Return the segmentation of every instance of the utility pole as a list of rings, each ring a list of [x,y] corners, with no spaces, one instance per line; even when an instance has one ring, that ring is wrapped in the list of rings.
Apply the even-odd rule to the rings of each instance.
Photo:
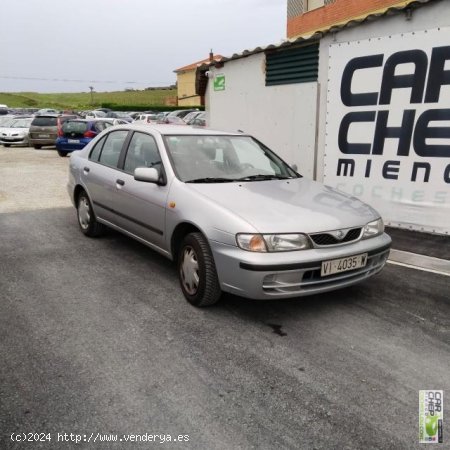
[[[93,103],[93,99],[94,87],[91,86],[89,87],[90,91],[91,101],[91,105],[93,105],[94,101]]]

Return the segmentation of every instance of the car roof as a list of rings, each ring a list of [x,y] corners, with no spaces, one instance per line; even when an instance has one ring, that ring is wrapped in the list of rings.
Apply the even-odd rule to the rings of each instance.
[[[244,134],[236,132],[237,133],[223,131],[200,128],[193,128],[189,126],[185,125],[180,126],[176,125],[166,124],[148,124],[130,123],[132,124],[118,126],[116,129],[120,128],[133,130],[138,131],[152,131],[164,136],[169,135],[231,135],[238,135],[242,136]]]

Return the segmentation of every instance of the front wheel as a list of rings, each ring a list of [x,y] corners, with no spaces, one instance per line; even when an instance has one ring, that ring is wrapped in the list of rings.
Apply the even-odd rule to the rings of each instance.
[[[93,237],[97,237],[103,234],[105,230],[105,226],[97,221],[94,214],[90,201],[86,193],[84,191],[78,196],[77,209],[78,222],[81,230],[86,236]]]
[[[36,148],[38,150],[42,148],[42,146],[40,145],[35,145],[33,146],[35,150]]]
[[[11,146],[11,144],[3,144],[3,146],[7,148]]]
[[[66,157],[67,155],[67,153],[62,151],[57,150],[58,155],[61,157]]]
[[[210,248],[206,239],[201,233],[195,232],[187,235],[183,240],[178,257],[178,271],[181,288],[185,297],[192,305],[200,307],[212,305],[216,303],[220,298],[221,292],[214,261]]]

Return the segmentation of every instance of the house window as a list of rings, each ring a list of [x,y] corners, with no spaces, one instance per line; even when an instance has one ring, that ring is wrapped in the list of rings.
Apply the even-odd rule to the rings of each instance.
[[[319,43],[295,48],[281,49],[266,53],[266,86],[282,85],[287,84],[311,82],[317,81],[318,75],[319,51]]]
[[[302,15],[303,14],[318,8],[329,5],[335,2],[337,0],[288,0],[287,11],[288,20]]]
[[[306,0],[306,11],[310,11],[321,7],[325,5],[325,0]]]

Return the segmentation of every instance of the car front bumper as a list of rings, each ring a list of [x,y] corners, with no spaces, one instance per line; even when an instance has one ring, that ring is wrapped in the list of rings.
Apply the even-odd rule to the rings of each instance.
[[[0,139],[0,144],[15,145],[28,145],[28,137],[26,136],[19,136],[9,137],[1,136]]]
[[[289,252],[269,253],[254,253],[243,250],[237,247],[223,244],[214,241],[210,242],[215,261],[217,271],[222,290],[244,297],[255,299],[271,299],[296,297],[321,293],[349,286],[363,281],[379,272],[384,266],[388,258],[391,242],[391,238],[385,233],[377,237],[345,245],[325,248]],[[322,262],[347,257],[368,253],[367,263],[365,267],[324,277],[320,276]]]

